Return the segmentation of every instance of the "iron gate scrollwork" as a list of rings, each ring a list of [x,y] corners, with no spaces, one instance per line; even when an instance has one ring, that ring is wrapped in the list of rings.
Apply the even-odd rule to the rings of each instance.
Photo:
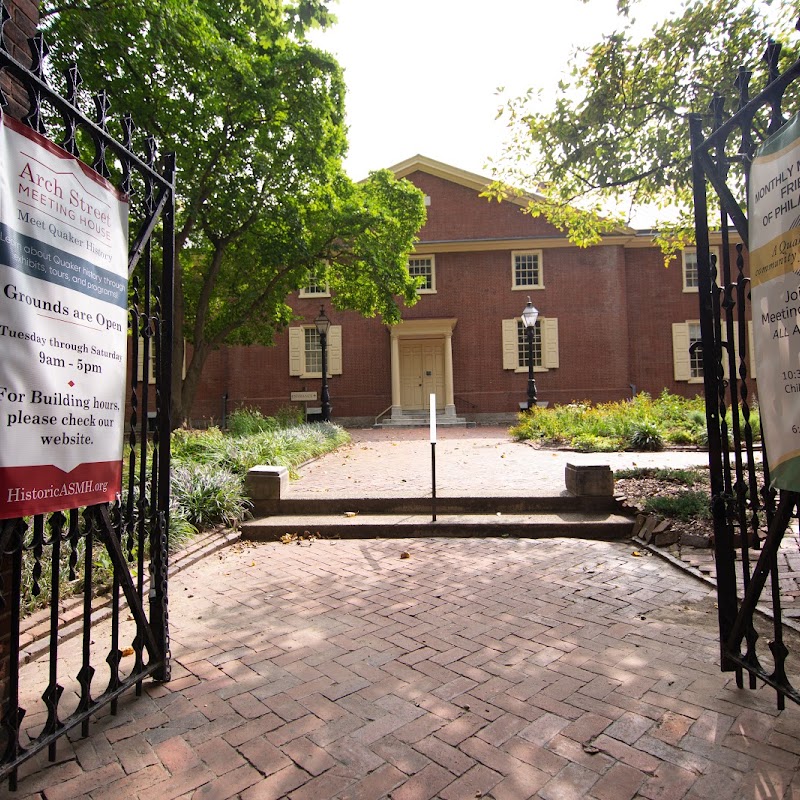
[[[707,422],[722,670],[735,671],[739,688],[744,686],[744,672],[748,673],[750,689],[755,689],[759,679],[775,688],[781,710],[787,697],[800,703],[800,693],[791,683],[785,670],[789,651],[785,644],[781,605],[780,548],[798,503],[797,493],[781,490],[779,497],[770,487],[768,452],[761,448],[763,472],[759,473],[753,422],[753,379],[748,364],[750,309],[750,284],[744,263],[749,241],[747,213],[736,196],[747,198],[750,167],[758,145],[785,124],[783,101],[800,76],[800,60],[779,74],[780,44],[770,40],[764,56],[768,72],[766,88],[751,98],[749,86],[753,73],[741,67],[735,83],[738,94],[736,111],[726,118],[723,97],[715,94],[709,110],[710,133],[704,133],[704,117],[695,114],[690,118],[703,373]],[[708,183],[716,194],[720,211],[719,228],[722,239],[720,264],[710,254]],[[769,580],[772,639],[766,652],[757,628],[756,607]],[[741,243],[732,248],[732,234],[738,234]]]
[[[94,118],[81,110],[80,76],[75,66],[65,75],[66,89],[63,96],[54,90],[44,68],[47,49],[41,34],[29,40],[33,63],[29,69],[14,58],[4,31],[0,35],[0,74],[15,87],[17,106],[28,107],[21,122],[50,139],[61,133],[60,147],[89,165],[131,199],[131,223],[139,229],[129,248],[130,299],[129,326],[131,346],[129,396],[120,398],[128,413],[125,464],[127,471],[118,502],[0,522],[0,615],[11,629],[4,655],[10,661],[0,724],[0,779],[8,778],[11,790],[16,789],[17,768],[25,760],[46,748],[54,761],[57,739],[78,726],[88,736],[90,716],[109,704],[115,714],[119,695],[134,687],[139,695],[145,677],[168,681],[170,673],[167,578],[170,483],[170,413],[173,337],[174,222],[174,157],[157,158],[155,139],[144,136],[143,156],[134,151],[135,128],[129,115],[120,120],[118,139],[110,132],[109,101],[103,92],[93,98]],[[26,710],[20,707],[20,671],[24,657],[20,626],[20,600],[23,579],[37,595],[45,582],[50,584],[49,651],[41,711],[31,725],[25,725]],[[76,675],[59,673],[64,646],[61,619],[64,603],[59,586],[65,572],[67,581],[82,580],[82,612],[74,626],[81,637]],[[110,642],[96,644],[94,564],[101,550],[113,567],[110,594]],[[108,684],[95,696],[94,691],[103,652]],[[3,113],[8,113],[9,96],[3,93]],[[123,640],[128,629],[132,637],[129,648]],[[4,5],[2,25],[10,18]]]

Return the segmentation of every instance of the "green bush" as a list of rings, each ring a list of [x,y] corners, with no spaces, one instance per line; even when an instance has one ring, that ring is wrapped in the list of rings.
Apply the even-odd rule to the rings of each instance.
[[[638,478],[646,478],[651,477],[660,480],[667,481],[688,486],[692,486],[702,481],[704,476],[702,471],[695,469],[684,469],[649,467],[634,467],[632,468],[619,469],[614,472],[615,479]]]
[[[697,434],[692,431],[683,429],[669,429],[664,434],[664,440],[672,445],[696,445],[698,441]]]
[[[711,517],[709,496],[707,491],[697,490],[691,490],[674,497],[649,497],[644,504],[646,512],[659,514],[664,517],[677,518],[683,521],[699,518],[707,519]]]
[[[630,448],[637,450],[662,450],[665,441],[674,444],[693,444],[703,446],[707,443],[704,400],[700,397],[689,399],[663,391],[656,399],[643,392],[631,399],[594,405],[587,401],[578,401],[550,408],[539,408],[520,414],[516,424],[509,433],[518,440],[532,439],[555,445],[568,445],[577,449],[603,451]],[[751,410],[750,422],[755,438],[760,436],[758,409]]]
[[[227,422],[227,428],[229,433],[234,436],[247,436],[274,429],[277,425],[276,421],[271,418],[266,417],[257,409],[248,407],[245,407],[234,410],[228,417]]]
[[[628,440],[631,449],[638,451],[649,451],[653,452],[663,450],[664,446],[664,441],[661,433],[657,425],[651,422],[638,422],[633,426],[629,435]]]
[[[265,417],[260,410],[250,407],[243,407],[235,410],[228,416],[228,432],[234,436],[248,436],[266,432],[270,432],[283,428],[297,427],[305,422],[304,410],[300,407],[292,404],[280,407],[273,416]]]
[[[614,452],[623,449],[623,443],[621,439],[613,437],[586,435],[581,435],[574,438],[571,444],[574,449],[581,452]]]
[[[205,464],[183,464],[175,467],[172,472],[171,488],[176,506],[181,509],[184,520],[197,528],[207,528],[219,524],[234,526],[245,517],[251,504],[244,497],[241,477],[218,467]]]

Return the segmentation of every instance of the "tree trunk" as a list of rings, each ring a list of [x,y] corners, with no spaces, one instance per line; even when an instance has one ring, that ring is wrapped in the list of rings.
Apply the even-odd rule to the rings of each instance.
[[[188,417],[191,408],[184,408],[183,397],[183,367],[185,355],[185,342],[183,333],[184,325],[184,298],[179,254],[176,253],[175,264],[174,291],[173,348],[171,356],[172,362],[172,371],[170,421],[172,430],[181,426]]]
[[[195,344],[192,356],[186,368],[186,373],[181,383],[181,388],[179,412],[179,416],[173,420],[173,428],[178,427],[185,422],[191,422],[191,412],[206,360],[212,349],[205,342]],[[175,424],[178,418],[180,423]]]

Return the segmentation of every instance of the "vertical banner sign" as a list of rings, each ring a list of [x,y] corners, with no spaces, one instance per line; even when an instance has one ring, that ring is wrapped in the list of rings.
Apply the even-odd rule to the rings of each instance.
[[[121,487],[121,478],[127,342],[127,298],[128,200],[106,180],[48,140],[4,115],[0,129],[0,418],[0,518],[5,519],[114,500]]]
[[[757,370],[759,404],[773,487],[800,492],[800,116],[796,116],[759,148],[750,173],[749,222],[751,288],[754,341]]]

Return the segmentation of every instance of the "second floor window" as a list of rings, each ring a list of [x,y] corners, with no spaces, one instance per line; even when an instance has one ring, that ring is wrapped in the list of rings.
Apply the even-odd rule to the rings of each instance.
[[[419,293],[435,293],[435,268],[434,259],[431,255],[427,257],[410,257],[408,263],[408,270],[412,278],[422,278],[418,290]]]

